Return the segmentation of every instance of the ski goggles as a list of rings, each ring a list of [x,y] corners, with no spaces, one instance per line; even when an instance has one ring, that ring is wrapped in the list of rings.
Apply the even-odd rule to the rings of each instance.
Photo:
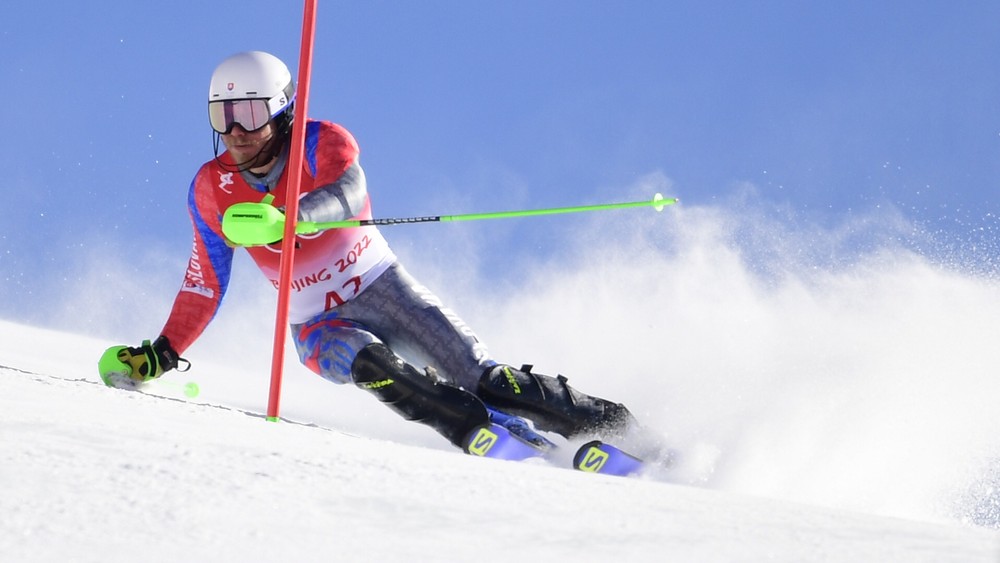
[[[247,132],[252,132],[262,128],[271,120],[270,100],[259,99],[245,99],[210,101],[208,105],[210,124],[215,131],[221,134],[229,134],[235,125],[238,125]],[[276,114],[283,108],[280,106]]]

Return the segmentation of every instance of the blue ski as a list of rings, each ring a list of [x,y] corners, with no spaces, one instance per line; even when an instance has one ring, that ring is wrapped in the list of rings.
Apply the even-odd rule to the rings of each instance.
[[[555,448],[555,444],[534,431],[525,420],[493,409],[489,409],[490,422],[473,430],[466,440],[464,451],[472,455],[518,461],[534,457],[543,457],[551,450]]]
[[[620,476],[626,476],[639,473],[643,468],[643,461],[636,457],[616,447],[598,440],[594,440],[585,444],[579,448],[573,460],[574,468],[586,472]]]
[[[557,445],[532,429],[525,420],[490,408],[490,423],[478,427],[471,432],[465,442],[464,451],[472,455],[491,458],[518,461],[534,458],[544,458],[553,460]],[[573,467],[581,471],[609,475],[626,476],[638,473],[643,469],[643,462],[638,458],[614,446],[595,440],[583,445],[576,453],[573,459]]]
[[[497,423],[491,423],[477,427],[467,439],[464,451],[472,455],[508,460],[521,461],[526,459],[545,456],[546,450],[539,447],[529,442]]]

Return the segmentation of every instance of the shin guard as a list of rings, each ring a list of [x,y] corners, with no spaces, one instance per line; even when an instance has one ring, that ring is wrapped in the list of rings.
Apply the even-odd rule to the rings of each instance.
[[[473,393],[435,381],[398,357],[385,344],[375,343],[366,346],[358,353],[352,364],[352,377],[356,385],[374,394],[377,398],[406,419],[422,423],[431,427],[458,447],[463,447],[465,437],[475,428],[489,422],[489,414],[484,404]]]

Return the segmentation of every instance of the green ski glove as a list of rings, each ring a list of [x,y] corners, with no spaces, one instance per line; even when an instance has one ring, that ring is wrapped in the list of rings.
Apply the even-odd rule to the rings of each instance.
[[[123,388],[134,388],[146,381],[160,377],[165,372],[178,367],[181,362],[187,364],[183,372],[190,367],[190,363],[175,352],[166,337],[160,336],[153,343],[146,339],[138,348],[121,345],[109,347],[101,357],[98,364],[99,372],[103,382],[109,386]]]

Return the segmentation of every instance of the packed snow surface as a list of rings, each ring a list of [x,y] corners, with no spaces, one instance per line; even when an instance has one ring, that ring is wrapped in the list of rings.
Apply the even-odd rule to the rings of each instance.
[[[104,388],[88,360],[105,345],[99,340],[0,322],[0,419],[0,553],[6,561],[593,561],[616,559],[623,561],[998,561],[997,532],[956,522],[932,522],[884,516],[673,483],[659,479],[594,476],[541,463],[519,463],[474,458],[443,447],[420,447],[380,438],[362,437],[309,421],[267,422],[259,410],[235,407],[227,397],[243,375],[220,372],[201,376],[204,393],[191,400],[165,382],[149,388],[168,398]],[[288,394],[309,394],[292,380]],[[416,440],[434,443],[434,437],[419,435]]]

